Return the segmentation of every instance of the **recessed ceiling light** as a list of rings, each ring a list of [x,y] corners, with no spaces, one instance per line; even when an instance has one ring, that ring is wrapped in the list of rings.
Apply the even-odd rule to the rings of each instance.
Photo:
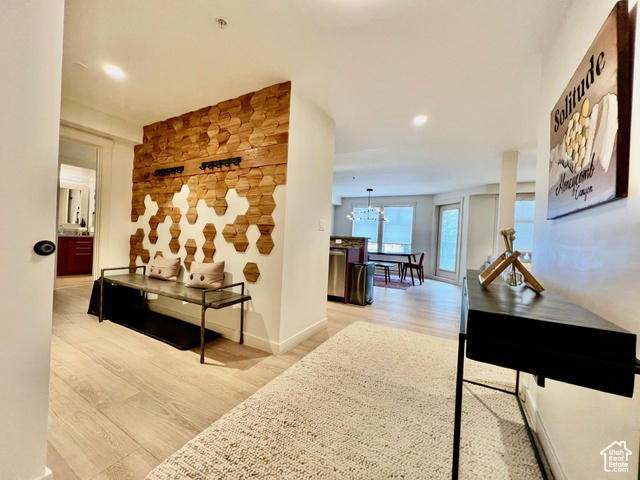
[[[420,126],[424,125],[427,121],[427,116],[425,115],[419,115],[413,118],[413,124],[416,126]]]
[[[104,65],[104,70],[110,77],[118,79],[123,79],[125,76],[125,72],[124,74],[123,70],[116,66],[112,65]]]

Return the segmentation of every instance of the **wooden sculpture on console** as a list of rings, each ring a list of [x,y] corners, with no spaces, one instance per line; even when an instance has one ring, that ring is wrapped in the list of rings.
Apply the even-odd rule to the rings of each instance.
[[[545,289],[542,286],[528,270],[518,259],[521,253],[513,250],[513,243],[515,239],[515,231],[512,227],[511,229],[501,230],[500,233],[503,237],[506,249],[495,261],[478,276],[478,280],[483,287],[486,287],[510,266],[511,268],[507,275],[507,284],[514,286],[518,286],[518,277],[521,273],[525,284],[539,293]]]

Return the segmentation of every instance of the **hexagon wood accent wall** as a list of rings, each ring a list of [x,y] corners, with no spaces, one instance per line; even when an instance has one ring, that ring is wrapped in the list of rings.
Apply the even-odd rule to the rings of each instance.
[[[245,266],[243,270],[244,275],[246,280],[251,283],[255,283],[260,276],[260,272],[257,264],[253,262],[248,262]]]
[[[271,235],[275,225],[272,214],[276,206],[273,195],[277,187],[286,184],[291,82],[274,85],[252,93],[146,126],[143,132],[143,143],[135,147],[132,196],[131,221],[135,223],[146,211],[145,198],[157,203],[157,211],[151,211],[148,223],[150,229],[145,241],[159,248],[177,254],[183,246],[188,255],[183,259],[187,271],[195,260],[194,253],[200,249],[204,255],[204,262],[213,262],[216,249],[214,240],[220,228],[225,241],[232,243],[238,256],[254,247],[261,255],[268,255],[274,246]],[[250,205],[243,215],[238,215],[232,224],[214,224],[217,217],[224,216],[229,206],[228,192],[232,189]],[[138,228],[130,240],[130,265],[134,266],[139,257],[144,264],[150,261],[149,251],[143,248],[145,237],[144,229]],[[183,216],[189,224],[196,224],[206,211],[203,241],[198,238],[182,239],[180,223]],[[188,189],[186,212],[173,205],[174,196],[186,185]],[[240,163],[224,162],[221,167],[207,168],[202,163],[236,158],[241,157]],[[250,244],[247,234],[248,228],[258,228],[259,234],[254,246]],[[168,218],[172,221],[165,239],[159,232],[159,225],[166,223]],[[255,272],[259,275],[258,267],[254,262]]]

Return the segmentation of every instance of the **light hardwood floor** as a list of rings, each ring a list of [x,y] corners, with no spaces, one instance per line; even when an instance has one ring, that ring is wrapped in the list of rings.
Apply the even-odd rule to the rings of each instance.
[[[85,286],[93,283],[93,279],[92,275],[68,275],[66,276],[60,276],[56,277],[55,282],[55,289],[70,287]]]
[[[142,479],[154,467],[186,442],[341,329],[359,320],[456,340],[460,306],[460,287],[427,279],[424,285],[402,290],[376,288],[373,305],[365,307],[328,302],[328,327],[281,356],[276,356],[224,339],[215,340],[207,345],[205,366],[200,364],[197,351],[181,351],[108,321],[99,324],[96,317],[86,314],[91,286],[59,288],[55,291],[51,365],[48,452],[47,463],[56,480]]]

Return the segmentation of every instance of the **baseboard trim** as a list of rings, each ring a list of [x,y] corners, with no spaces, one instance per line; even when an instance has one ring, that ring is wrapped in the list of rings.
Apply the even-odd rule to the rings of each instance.
[[[443,277],[439,277],[432,274],[425,274],[425,279],[428,279],[438,281],[455,285],[460,285],[460,281],[458,280],[448,279]]]
[[[278,355],[283,354],[300,343],[312,336],[316,333],[324,329],[328,326],[328,319],[326,317],[298,333],[290,337],[279,344],[272,344],[278,351],[273,353]]]
[[[173,317],[200,327],[201,319],[199,318],[179,310],[167,307],[163,305],[159,305],[153,302],[149,302],[148,307],[151,311]],[[223,337],[238,342],[239,340],[239,331],[216,323],[208,319],[207,318],[206,327],[218,333]]]
[[[537,411],[536,412],[537,435],[544,451],[551,470],[555,480],[567,480],[567,476],[565,474],[547,431],[542,420]]]
[[[541,446],[555,480],[568,480],[563,470],[560,462],[547,431],[530,394],[530,388],[524,388],[526,401],[524,403],[527,414],[534,424],[532,427],[535,431],[540,445]],[[533,381],[532,377],[529,381]]]
[[[52,471],[48,468],[45,467],[45,473],[41,476],[38,477],[32,480],[53,480],[53,475]]]
[[[521,388],[519,393],[526,413],[531,424],[531,426],[535,431],[537,428],[537,411],[535,403],[530,393],[530,389],[525,387],[521,384]],[[524,393],[524,399],[522,399],[522,393]]]
[[[328,321],[326,317],[321,320],[308,327],[280,343],[244,332],[244,344],[251,347],[270,353],[277,355],[284,353],[321,330],[327,327]],[[166,315],[200,326],[200,319],[187,313],[150,302],[149,309],[155,312]],[[223,337],[231,340],[237,342],[239,341],[239,334],[238,330],[221,325],[207,319],[207,328],[218,333]]]
[[[268,353],[275,354],[277,349],[274,349],[274,345],[278,345],[276,343],[264,338],[249,334],[245,332],[244,337],[244,344],[251,347]]]

